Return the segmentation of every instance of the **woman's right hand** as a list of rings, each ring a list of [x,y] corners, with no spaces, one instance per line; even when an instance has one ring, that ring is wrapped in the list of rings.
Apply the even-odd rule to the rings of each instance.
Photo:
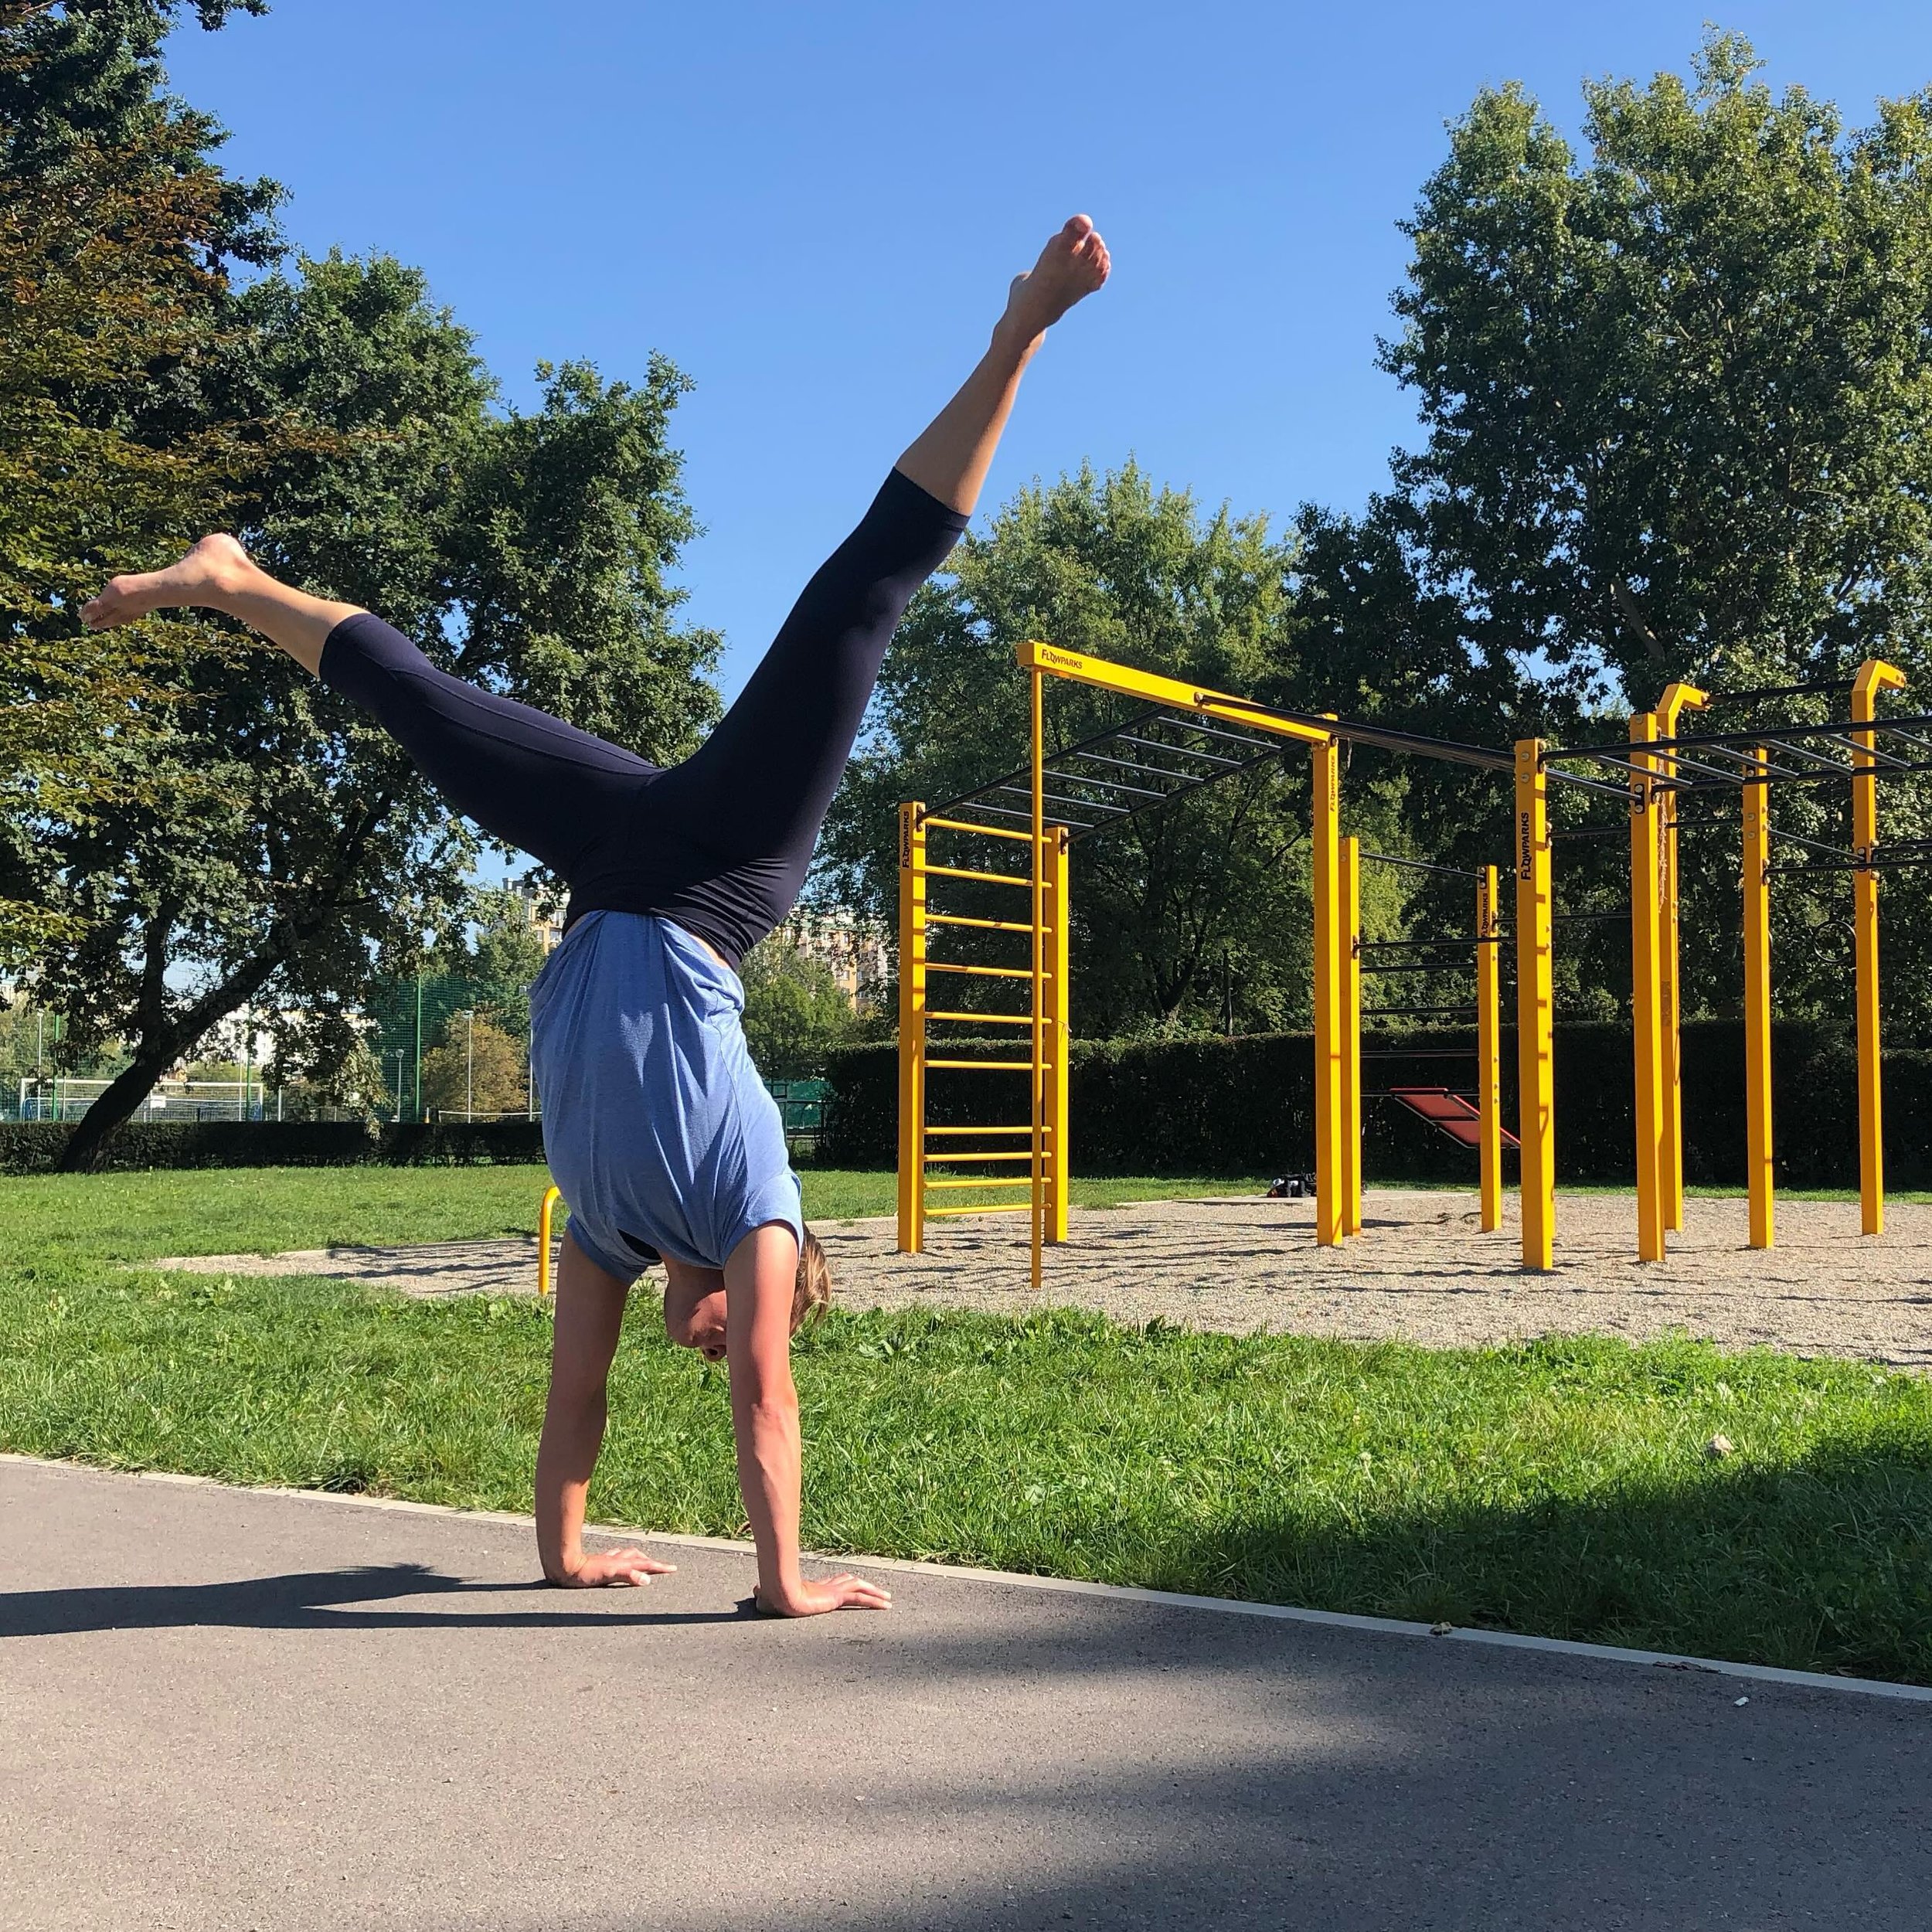
[[[891,1592],[864,1578],[846,1573],[828,1580],[803,1580],[784,1594],[768,1594],[761,1588],[757,1594],[757,1607],[767,1614],[791,1617],[804,1617],[845,1609],[888,1611],[892,1607]]]

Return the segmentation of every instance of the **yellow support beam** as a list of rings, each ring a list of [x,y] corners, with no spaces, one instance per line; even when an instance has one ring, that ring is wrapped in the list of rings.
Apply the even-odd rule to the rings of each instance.
[[[1636,1170],[1639,1259],[1655,1262],[1665,1258],[1666,1213],[1663,1190],[1662,1132],[1664,1124],[1660,898],[1661,796],[1649,765],[1639,753],[1630,781],[1631,840],[1631,917]],[[1653,742],[1658,733],[1655,715],[1646,712],[1630,719],[1630,738],[1634,747]]]
[[[1055,828],[1045,846],[1049,925],[1046,985],[1049,1062],[1046,1082],[1046,1148],[1047,1168],[1047,1240],[1057,1243],[1068,1240],[1070,1187],[1069,1082],[1070,1032],[1070,838],[1066,828]]]
[[[1343,1104],[1343,1032],[1341,958],[1344,923],[1342,910],[1338,820],[1338,747],[1327,739],[1312,749],[1312,810],[1315,1093],[1316,1240],[1323,1247],[1338,1245],[1344,1236],[1345,1172],[1342,1148]]]
[[[1767,1250],[1774,1245],[1774,1228],[1770,1027],[1770,825],[1768,784],[1761,780],[1743,786],[1742,913],[1744,960],[1743,992],[1750,1247]],[[1765,754],[1760,747],[1754,754],[1762,771]]]
[[[1361,1080],[1362,1026],[1359,840],[1352,836],[1340,840],[1338,960],[1342,1038],[1340,1145],[1343,1170],[1340,1196],[1344,1236],[1359,1234],[1363,1227],[1362,1157],[1362,1117]]]
[[[1883,1151],[1877,874],[1869,864],[1878,844],[1876,762],[1870,757],[1872,733],[1855,734],[1852,784],[1853,846],[1865,863],[1854,875],[1856,1019],[1861,1168],[1861,1219],[1863,1234],[1882,1234],[1884,1219]],[[1875,716],[1877,696],[1883,689],[1903,688],[1906,682],[1902,671],[1874,658],[1862,665],[1854,681],[1851,709],[1855,723],[1868,723]]]
[[[540,1201],[539,1219],[538,1294],[540,1299],[546,1298],[553,1293],[552,1266],[553,1226],[554,1209],[561,1199],[560,1189],[553,1184],[546,1189]]]
[[[1475,910],[1478,1056],[1478,1092],[1481,1226],[1485,1231],[1498,1230],[1502,1224],[1502,1181],[1500,1049],[1500,919],[1497,867],[1487,866],[1478,883]]]
[[[1045,740],[1045,679],[1036,668],[1029,672],[1031,799],[1029,883],[1031,934],[1030,1119],[1032,1126],[1029,1234],[1031,1285],[1036,1294],[1043,1286],[1047,1207],[1046,1140],[1046,932],[1044,780]]]
[[[1329,735],[1318,727],[1278,717],[1254,702],[1034,641],[1019,643],[1016,653],[1020,666],[1033,674],[1046,673],[1077,682],[1243,725],[1257,730],[1316,746],[1329,742]]]
[[[1553,977],[1550,855],[1541,740],[1531,739],[1516,742],[1515,777],[1519,1162],[1522,1257],[1525,1268],[1546,1272],[1553,1267],[1555,1220],[1553,1114]]]
[[[1662,1026],[1662,1092],[1665,1114],[1662,1135],[1663,1184],[1666,1228],[1682,1230],[1684,1200],[1682,1136],[1678,800],[1675,791],[1667,791],[1662,798],[1660,839],[1660,990]],[[1675,739],[1682,711],[1706,708],[1709,694],[1688,682],[1674,682],[1666,686],[1655,711],[1660,737]],[[1663,754],[1662,770],[1666,778],[1675,775],[1675,754]]]
[[[900,1252],[917,1253],[923,1248],[927,1001],[927,832],[920,804],[911,801],[899,808],[899,1066],[897,1200],[897,1247]]]

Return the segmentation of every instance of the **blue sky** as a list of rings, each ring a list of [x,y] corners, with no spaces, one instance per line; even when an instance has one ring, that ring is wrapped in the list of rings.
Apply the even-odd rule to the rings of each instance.
[[[509,0],[280,0],[267,19],[176,33],[168,56],[177,90],[231,128],[228,165],[287,185],[287,228],[302,248],[389,251],[423,267],[516,401],[532,400],[536,361],[583,355],[621,379],[661,349],[696,381],[677,421],[702,536],[686,553],[690,617],[726,632],[725,688],[735,691],[804,580],[862,506],[887,464],[971,364],[1012,274],[1067,213],[1090,211],[1113,246],[1114,282],[1064,327],[1036,366],[988,490],[988,507],[1033,477],[1134,456],[1159,480],[1284,519],[1304,499],[1359,505],[1413,423],[1402,394],[1372,364],[1406,254],[1396,226],[1444,149],[1444,126],[1481,86],[1519,79],[1573,131],[1582,77],[1685,69],[1713,3],[1326,5],[921,4],[510,5]],[[1801,83],[1862,123],[1875,98],[1932,85],[1932,12],[1920,0],[1775,0],[1725,8],[1720,23],[1754,39],[1774,86]]]

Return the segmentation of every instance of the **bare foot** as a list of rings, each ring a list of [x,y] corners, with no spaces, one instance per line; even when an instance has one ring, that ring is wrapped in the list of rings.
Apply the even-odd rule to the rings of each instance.
[[[222,607],[225,597],[257,569],[237,539],[223,533],[204,536],[179,562],[160,571],[115,577],[80,612],[88,629],[104,631],[158,609],[178,607]]]
[[[1090,217],[1083,214],[1073,216],[1048,242],[1032,269],[1013,280],[1002,327],[1012,329],[1029,342],[1036,338],[1079,301],[1099,289],[1107,279],[1111,267],[1110,252]]]

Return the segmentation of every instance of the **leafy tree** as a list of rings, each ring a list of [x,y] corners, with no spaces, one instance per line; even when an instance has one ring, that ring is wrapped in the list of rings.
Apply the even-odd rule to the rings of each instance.
[[[747,1046],[760,1073],[774,1078],[810,1077],[821,1073],[828,1053],[858,1041],[866,1028],[828,964],[800,951],[781,933],[755,946],[741,964],[745,997],[743,1026]]]
[[[667,429],[685,379],[657,358],[639,387],[605,383],[584,364],[545,369],[544,406],[533,414],[502,410],[465,331],[428,301],[420,275],[393,261],[330,257],[219,294],[227,338],[202,363],[157,378],[151,399],[162,448],[225,424],[249,455],[220,507],[268,568],[330,594],[383,611],[457,672],[546,706],[662,760],[682,755],[716,709],[707,673],[718,641],[675,622],[682,595],[666,579],[692,524]],[[123,1036],[132,1060],[74,1134],[66,1164],[83,1168],[161,1073],[225,1015],[252,1002],[298,1013],[278,1027],[277,1063],[321,1078],[355,1049],[356,1011],[378,977],[410,964],[425,931],[453,932],[468,908],[465,879],[478,837],[451,820],[389,738],[275,652],[242,642],[226,626],[195,622],[175,668],[157,670],[167,701],[160,744],[145,754],[163,786],[100,800],[85,813],[43,808],[15,847],[35,898],[66,934],[25,975],[29,992],[64,1012],[68,1052]],[[58,73],[40,72],[37,111],[48,128],[79,117],[141,46],[117,9],[84,9],[98,32],[61,49]],[[150,52],[134,61],[136,79],[158,100],[159,73]],[[205,168],[213,131],[189,117],[188,138]]]
[[[1015,645],[1031,637],[1220,688],[1301,701],[1308,689],[1286,580],[1295,554],[1260,518],[1202,513],[1186,492],[1158,489],[1131,463],[1103,476],[1086,469],[1048,488],[1025,490],[955,552],[948,576],[917,597],[884,668],[870,740],[836,800],[826,838],[828,889],[889,923],[896,917],[896,802],[912,797],[936,804],[982,785],[1023,760],[1028,730],[1026,683],[1015,661]],[[1281,759],[1076,845],[1072,883],[1075,1025],[1089,1036],[1152,1028],[1217,1029],[1227,1022],[1230,990],[1237,1026],[1277,1026],[1306,1018],[1310,971],[1306,760],[1291,749]],[[1071,685],[1052,689],[1049,730],[1058,743],[1085,737],[1126,715],[1121,701]],[[1363,786],[1357,799],[1370,821],[1386,818],[1380,791]]]
[[[1848,132],[1835,109],[1798,88],[1774,97],[1744,40],[1713,31],[1684,78],[1590,84],[1581,158],[1514,85],[1478,96],[1406,226],[1414,252],[1382,365],[1410,388],[1426,434],[1359,524],[1304,520],[1337,627],[1367,633],[1372,653],[1406,634],[1471,696],[1495,686],[1497,737],[1568,727],[1610,739],[1673,677],[1735,688],[1845,677],[1869,655],[1899,662],[1923,689],[1932,662],[1932,94],[1880,104],[1872,128]],[[1717,1011],[1735,1006],[1735,810],[1710,832],[1686,838],[1686,928],[1694,1000]],[[1787,1012],[1845,1012],[1842,879],[1780,883],[1780,996]],[[1888,879],[1896,1006],[1927,1022],[1923,889]],[[1621,902],[1614,843],[1566,849],[1561,872],[1580,889],[1572,906]],[[1842,796],[1780,796],[1780,821],[1808,835],[1847,843]],[[1609,926],[1565,940],[1597,985],[1628,984],[1624,935]],[[1406,571],[1410,594],[1376,599],[1345,579],[1363,566],[1386,587]],[[1921,802],[1894,791],[1887,808],[1895,829],[1921,832]],[[1446,822],[1440,786],[1412,796],[1432,826]]]
[[[194,518],[221,509],[239,457],[235,427],[206,413],[183,422],[175,406],[182,388],[233,341],[223,312],[223,261],[264,260],[274,185],[230,182],[206,157],[220,137],[210,122],[159,95],[158,49],[174,7],[0,0],[0,960],[19,963],[60,933],[76,930],[32,889],[31,853],[47,818],[84,816],[97,801],[137,797],[165,804],[171,781],[151,756],[168,718],[165,683],[193,644],[186,627],[157,621],[138,642],[89,637],[73,613],[104,577],[185,542]],[[204,26],[216,27],[232,7],[209,3],[198,9]]]
[[[424,1105],[447,1112],[492,1114],[522,1111],[526,1107],[528,1069],[522,1043],[480,1013],[454,1016],[444,1040],[424,1054],[422,1070]]]

